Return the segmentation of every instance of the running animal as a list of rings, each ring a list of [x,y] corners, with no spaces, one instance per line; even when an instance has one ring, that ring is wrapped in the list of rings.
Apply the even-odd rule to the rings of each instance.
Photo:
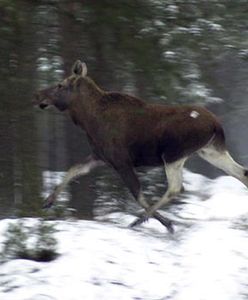
[[[206,109],[195,105],[173,105],[151,104],[130,95],[117,92],[104,91],[88,76],[86,64],[78,60],[73,66],[71,75],[56,85],[39,91],[36,95],[34,103],[43,109],[52,105],[61,111],[68,111],[74,123],[85,131],[93,153],[81,164],[71,168],[65,176],[63,180],[46,200],[45,206],[50,207],[54,202],[59,194],[73,178],[87,174],[96,167],[106,165],[111,167],[118,173],[133,196],[146,211],[134,221],[131,226],[139,225],[150,217],[154,217],[172,232],[173,228],[171,221],[160,214],[157,210],[166,204],[182,190],[182,172],[185,161],[194,153],[228,174],[235,177],[248,187],[248,171],[233,160],[226,147],[224,132],[222,127],[216,116]],[[155,167],[160,165],[164,166],[168,184],[167,190],[160,200],[150,206],[144,197],[139,180],[134,169],[141,166]]]

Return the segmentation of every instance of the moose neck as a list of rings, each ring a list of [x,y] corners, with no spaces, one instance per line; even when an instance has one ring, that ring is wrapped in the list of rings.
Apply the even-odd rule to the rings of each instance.
[[[81,78],[77,80],[76,86],[77,92],[75,97],[73,97],[72,103],[70,109],[70,113],[72,118],[75,123],[87,131],[88,125],[91,122],[97,119],[101,99],[105,92],[98,86],[97,86],[93,80],[88,77],[84,77],[86,78]]]

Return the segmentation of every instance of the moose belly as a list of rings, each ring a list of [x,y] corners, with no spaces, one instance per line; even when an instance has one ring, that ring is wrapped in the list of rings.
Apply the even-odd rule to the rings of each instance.
[[[163,164],[164,162],[171,163],[176,161],[184,157],[190,156],[193,153],[202,147],[207,143],[210,138],[202,137],[198,136],[193,138],[184,136],[184,138],[176,136],[170,135],[166,135],[161,139],[157,141],[153,140],[142,143],[137,143],[131,146],[129,150],[130,156],[135,166],[157,166]]]
[[[148,143],[136,144],[131,146],[129,150],[129,153],[133,163],[135,167],[144,166],[158,166],[162,164],[163,164],[163,160],[158,145],[152,142],[146,142]]]

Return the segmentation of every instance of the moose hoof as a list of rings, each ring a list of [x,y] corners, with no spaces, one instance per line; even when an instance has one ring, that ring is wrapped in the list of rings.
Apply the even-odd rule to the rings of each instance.
[[[145,222],[148,221],[149,217],[145,214],[144,215],[138,218],[135,218],[137,219],[128,226],[132,228],[139,225],[140,225]]]
[[[52,206],[56,199],[56,196],[53,194],[52,194],[48,196],[45,201],[43,205],[43,209],[47,209],[51,207],[52,207]]]
[[[165,226],[169,233],[173,234],[174,232],[173,222],[170,219],[162,217],[160,214],[159,217],[156,215],[155,216],[159,222]],[[148,221],[149,217],[149,216],[146,215],[148,214],[144,214],[144,215],[138,218],[128,226],[132,228],[138,225],[140,225],[145,222]]]
[[[167,219],[166,225],[165,223],[164,225],[167,229],[169,233],[173,234],[174,232],[173,222],[172,221]]]

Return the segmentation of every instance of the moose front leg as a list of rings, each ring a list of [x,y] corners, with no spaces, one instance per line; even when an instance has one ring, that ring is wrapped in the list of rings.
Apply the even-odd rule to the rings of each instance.
[[[96,158],[91,155],[86,158],[82,164],[80,164],[76,165],[69,169],[69,170],[66,174],[61,183],[55,187],[53,191],[47,198],[44,203],[43,208],[48,208],[52,206],[56,200],[58,196],[72,180],[80,176],[81,176],[85,175],[89,173],[94,169],[99,166],[102,166],[106,164],[101,160],[96,159]]]
[[[136,174],[132,168],[130,167],[126,167],[122,168],[116,168],[117,171],[128,188],[138,203],[147,211],[149,211],[150,207],[145,198],[142,192],[139,180]],[[156,219],[163,225],[165,226],[170,233],[173,233],[174,231],[171,220],[167,218],[164,217],[156,211],[154,211],[152,216]],[[144,219],[140,218],[139,218],[134,222],[129,225],[133,227],[136,225],[140,224],[145,221]],[[141,222],[139,221],[142,220]]]

